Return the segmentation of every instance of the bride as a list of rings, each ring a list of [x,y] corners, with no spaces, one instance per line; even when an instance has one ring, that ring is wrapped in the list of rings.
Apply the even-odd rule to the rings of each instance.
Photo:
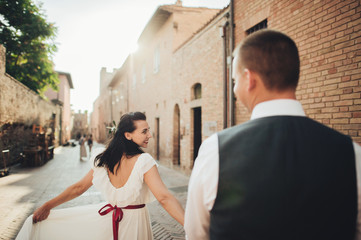
[[[45,203],[30,216],[26,220],[16,239],[20,240],[27,239],[54,239],[92,239],[97,240],[110,239],[142,240],[153,239],[148,210],[145,205],[156,198],[167,212],[182,225],[184,224],[184,210],[178,201],[168,190],[161,179],[157,169],[157,164],[151,155],[143,152],[140,147],[146,148],[151,137],[146,117],[142,112],[133,112],[122,116],[114,136],[104,151],[92,155],[95,156],[92,168],[81,180],[69,187],[56,197]],[[92,205],[55,210],[50,210],[57,206],[81,195],[93,185],[101,192],[107,201],[105,205]]]

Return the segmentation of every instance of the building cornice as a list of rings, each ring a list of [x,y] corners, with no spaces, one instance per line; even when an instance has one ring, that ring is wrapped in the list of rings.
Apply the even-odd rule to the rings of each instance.
[[[58,75],[65,75],[67,78],[69,85],[71,89],[74,89],[73,82],[72,84],[72,79],[70,73],[58,71],[56,71]]]

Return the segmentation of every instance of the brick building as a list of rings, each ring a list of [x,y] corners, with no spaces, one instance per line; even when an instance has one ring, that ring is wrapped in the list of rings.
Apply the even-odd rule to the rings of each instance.
[[[61,118],[59,134],[59,138],[60,144],[64,144],[71,139],[71,131],[73,123],[72,119],[70,99],[70,89],[74,89],[71,76],[69,73],[61,72],[57,72],[59,79],[59,86],[58,84],[59,89],[57,92],[50,88],[49,87],[44,94],[48,99],[57,102],[61,107]]]
[[[164,124],[167,126],[165,135],[170,143],[166,148],[170,150],[171,159],[167,161],[175,165],[180,165],[182,170],[190,170],[193,166],[194,160],[198,154],[198,150],[201,142],[214,133],[223,129],[226,121],[224,114],[226,106],[224,100],[226,87],[224,84],[226,74],[224,69],[227,55],[229,55],[228,47],[228,41],[224,42],[224,38],[223,27],[226,25],[229,8],[226,8],[222,10],[218,10],[216,15],[205,25],[201,27],[198,31],[181,46],[173,52],[172,60],[171,97],[166,100],[168,107],[166,111],[167,115]]]
[[[85,110],[83,114],[79,109],[79,112],[77,113],[73,113],[73,127],[71,133],[72,139],[77,139],[82,135],[86,134],[86,136],[89,132],[88,114],[87,110],[86,112]]]
[[[174,5],[165,5],[158,8],[144,29],[138,41],[139,48],[137,52],[130,55],[109,83],[108,97],[112,103],[110,111],[113,118],[117,123],[123,113],[131,111],[140,111],[145,112],[154,138],[150,143],[146,151],[165,164],[179,166],[186,171],[192,167],[194,154],[193,149],[197,151],[202,140],[201,127],[201,115],[202,99],[198,98],[201,91],[207,91],[207,87],[202,89],[202,85],[208,81],[216,87],[222,83],[222,65],[215,67],[211,64],[207,64],[207,58],[217,55],[212,63],[222,60],[222,39],[219,35],[219,25],[225,21],[218,9],[183,7],[180,0]],[[202,51],[193,55],[192,48],[204,45],[204,41],[210,41],[211,47],[216,53],[206,54]],[[217,127],[217,113],[213,113],[213,117],[207,115],[205,120],[214,132]],[[196,131],[196,138],[190,131],[194,128],[190,120],[195,118],[189,115],[192,108],[196,109],[197,124]],[[201,64],[195,61],[197,57],[201,57],[210,71],[198,72],[201,68]],[[186,80],[183,76],[182,65],[190,65],[189,73],[185,73]],[[188,142],[190,138],[195,138],[197,147],[193,147]],[[213,105],[218,101],[222,101],[222,96],[218,94],[218,99],[214,98]],[[213,18],[218,18],[214,23],[205,28]],[[201,40],[194,40],[194,35],[199,35]],[[208,31],[212,32],[203,36],[200,35]],[[194,78],[187,79],[194,73]],[[198,32],[202,29],[202,33]]]
[[[107,131],[106,127],[111,125],[111,124],[114,119],[112,115],[112,103],[113,105],[112,96],[112,91],[109,86],[110,82],[117,71],[115,68],[112,72],[107,72],[106,68],[102,68],[100,74],[100,78],[99,95],[93,104],[93,111],[90,116],[90,130],[89,130],[92,135],[94,140],[100,142],[104,142],[108,139]]]
[[[122,66],[113,76],[110,83],[108,84],[111,104],[110,105],[110,113],[111,119],[118,123],[121,116],[125,113],[129,111],[128,90],[128,85],[130,81],[129,80],[132,76],[131,77],[132,72],[128,71],[129,67],[129,63],[130,63],[133,56],[131,54],[125,61]]]
[[[234,33],[235,44],[239,43],[248,33],[256,28],[265,27],[282,31],[294,39],[299,49],[301,61],[300,83],[297,92],[297,97],[301,102],[307,115],[312,118],[352,137],[356,142],[361,143],[361,34],[361,10],[360,1],[354,0],[341,1],[337,0],[325,1],[288,1],[284,0],[262,1],[245,1],[233,0],[235,26]],[[238,101],[236,105],[235,122],[240,123],[250,118]]]
[[[303,105],[308,116],[351,136],[356,142],[361,143],[361,105],[360,94],[361,90],[360,51],[361,44],[360,31],[360,13],[361,9],[359,1],[288,1],[284,0],[262,1],[251,1],[231,0],[228,8],[220,9],[185,8],[180,5],[160,6],[145,28],[138,42],[140,47],[136,53],[129,55],[125,62],[113,77],[108,86],[113,91],[107,96],[115,102],[111,109],[115,122],[124,112],[135,111],[145,112],[154,137],[146,150],[163,163],[186,172],[190,172],[200,143],[213,133],[227,127],[247,121],[250,115],[242,104],[234,99],[231,75],[231,54],[236,45],[247,35],[262,28],[276,29],[286,33],[294,39],[299,48],[301,60],[301,74],[297,97]],[[184,14],[188,11],[198,11],[198,16],[204,13],[204,19],[189,19],[193,16]],[[194,28],[190,31],[183,31],[183,26],[191,24]],[[177,35],[181,33],[188,35],[181,38]],[[189,20],[181,21],[183,17]]]

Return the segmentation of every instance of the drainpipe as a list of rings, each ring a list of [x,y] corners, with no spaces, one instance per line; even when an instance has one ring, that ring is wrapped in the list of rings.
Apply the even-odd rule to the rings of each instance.
[[[227,79],[228,81],[227,72],[227,27],[229,23],[227,20],[222,27],[222,32],[221,32],[223,40],[223,76],[224,74],[223,87],[224,94],[223,101],[223,129],[227,128]],[[226,15],[227,19],[229,16],[228,12]]]
[[[232,70],[232,60],[230,64],[229,67],[229,101],[230,109],[229,107],[230,115],[230,126],[233,126],[234,124],[234,96],[233,89]],[[233,53],[234,47],[234,7],[233,9],[234,0],[230,0],[230,11],[229,9],[230,17],[230,34],[229,39],[230,45],[230,52]],[[232,59],[232,54],[231,54],[230,58]]]

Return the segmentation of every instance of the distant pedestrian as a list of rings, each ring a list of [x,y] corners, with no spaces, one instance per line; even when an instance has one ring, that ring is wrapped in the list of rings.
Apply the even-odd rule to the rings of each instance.
[[[85,146],[86,137],[85,133],[79,140],[80,150],[80,159],[81,161],[83,157],[87,157],[87,154]]]
[[[93,144],[92,134],[89,134],[89,136],[87,142],[89,149],[89,155],[91,155],[91,151]]]

